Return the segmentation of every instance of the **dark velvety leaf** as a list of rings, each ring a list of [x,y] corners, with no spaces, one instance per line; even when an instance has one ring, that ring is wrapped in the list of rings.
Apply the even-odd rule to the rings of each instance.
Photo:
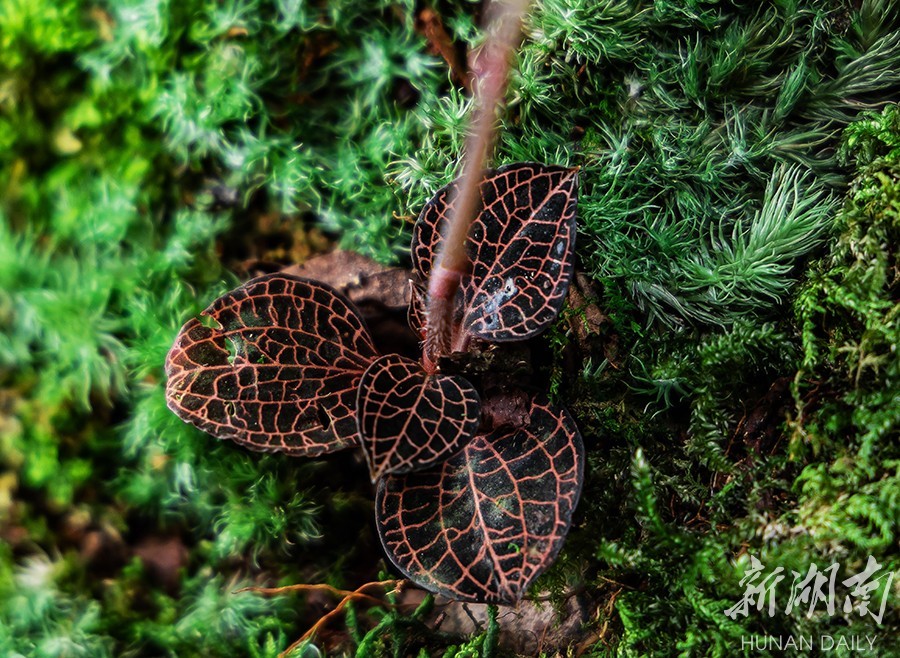
[[[461,331],[494,342],[528,338],[543,330],[554,320],[562,306],[573,271],[577,193],[577,170],[532,163],[517,163],[489,171],[481,186],[482,210],[470,229],[467,250],[472,263],[471,273],[464,278],[461,286],[464,311]],[[414,267],[423,280],[427,278],[439,248],[455,190],[455,181],[439,191],[424,208],[414,228],[412,251]]]
[[[531,408],[529,423],[524,428],[498,428],[489,434],[477,436],[463,451],[443,464],[426,471],[384,477],[378,486],[375,515],[384,547],[395,565],[421,587],[459,600],[504,603],[519,601],[532,581],[554,560],[567,534],[583,481],[584,449],[578,430],[567,411],[536,402]]]
[[[274,273],[253,280],[215,301],[203,314],[209,321],[192,319],[184,325],[168,355],[166,363],[168,407],[182,419],[219,438],[230,439],[255,451],[282,451],[294,456],[310,456],[358,445],[355,417],[355,401],[359,380],[377,354],[363,322],[354,308],[329,286],[313,281]]]
[[[479,426],[480,403],[476,389],[465,379],[458,376],[428,375],[419,363],[398,355],[387,355],[375,361],[364,374],[359,387],[357,414],[359,432],[373,482],[386,473],[406,473],[425,468],[452,456],[471,440]]]
[[[426,298],[427,294],[423,287],[410,280],[410,300],[407,317],[409,326],[420,340],[425,339],[426,321]]]

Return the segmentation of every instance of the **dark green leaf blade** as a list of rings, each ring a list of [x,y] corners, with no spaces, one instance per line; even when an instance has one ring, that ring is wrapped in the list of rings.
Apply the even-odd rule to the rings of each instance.
[[[524,428],[499,428],[486,435],[478,435],[459,455],[428,471],[384,477],[379,484],[376,502],[376,520],[384,547],[398,569],[426,589],[460,600],[511,604],[520,600],[536,577],[553,562],[567,534],[582,485],[585,452],[576,426],[567,412],[536,401]]]
[[[314,281],[274,273],[253,280],[217,300],[202,313],[217,326],[208,326],[195,317],[184,325],[166,359],[168,407],[181,418],[218,438],[232,440],[252,450],[287,453],[293,456],[312,456],[356,445],[355,400],[359,379],[377,354],[362,319],[350,303],[330,287]]]
[[[574,269],[574,247],[576,232],[577,170],[534,163],[515,163],[486,172],[481,188],[481,212],[470,228],[467,248],[472,265],[470,274],[463,279],[461,289],[463,313],[462,331],[489,341],[498,342],[527,339],[545,329],[557,316],[563,304]],[[440,247],[456,185],[455,181],[439,191],[424,208],[414,228],[411,250],[414,268],[422,279],[427,278]]]
[[[449,458],[461,450],[473,437],[479,426],[480,402],[475,388],[463,377],[444,375],[428,375],[418,363],[398,355],[387,355],[373,362],[360,381],[357,405],[357,420],[362,446],[368,462],[373,482],[387,473],[406,473],[423,469]]]

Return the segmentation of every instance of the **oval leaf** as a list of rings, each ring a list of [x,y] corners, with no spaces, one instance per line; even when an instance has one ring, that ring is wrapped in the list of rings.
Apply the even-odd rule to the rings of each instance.
[[[191,319],[184,325],[166,359],[168,407],[182,419],[219,438],[230,439],[255,451],[281,451],[294,456],[312,456],[356,445],[355,400],[359,379],[377,354],[362,319],[348,301],[330,287],[314,281],[278,274],[259,277],[218,299],[201,314],[210,320]]]
[[[487,172],[481,187],[482,210],[470,229],[467,249],[472,265],[470,276],[464,277],[461,287],[464,312],[461,329],[468,334],[496,342],[526,339],[542,331],[556,318],[562,306],[573,273],[574,246],[576,230],[577,170],[534,163],[516,163]],[[455,181],[439,191],[424,208],[414,228],[412,250],[414,268],[423,279],[427,279],[440,245],[456,186]]]
[[[428,471],[388,476],[379,483],[376,502],[376,519],[383,544],[394,565],[423,588],[459,600],[510,604],[520,600],[533,580],[552,563],[566,536],[581,489],[585,450],[574,422],[565,410],[534,404],[527,426],[518,429],[500,428],[487,435],[478,435],[458,456]]]
[[[457,453],[471,440],[479,426],[480,404],[477,392],[467,380],[459,376],[428,375],[419,363],[397,355],[387,355],[375,361],[364,374],[359,386],[357,418],[360,435],[373,482],[386,473],[406,473],[428,467]]]

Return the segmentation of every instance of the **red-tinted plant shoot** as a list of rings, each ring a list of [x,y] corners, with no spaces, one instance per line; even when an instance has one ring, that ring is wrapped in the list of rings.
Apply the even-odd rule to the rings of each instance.
[[[394,354],[378,355],[359,312],[341,294],[320,282],[279,274],[260,277],[223,296],[182,328],[166,360],[168,406],[180,417],[212,435],[261,451],[280,451],[292,456],[312,456],[361,445],[377,488],[377,525],[387,556],[402,573],[424,588],[459,600],[510,603],[520,600],[531,583],[554,560],[568,531],[583,479],[584,447],[568,411],[523,391],[490,392],[487,398],[463,375],[441,373],[442,358],[471,349],[473,340],[499,344],[531,338],[552,324],[561,309],[573,272],[577,183],[577,170],[534,163],[515,163],[484,173],[481,166],[489,151],[489,131],[503,87],[493,79],[476,115],[476,178],[468,161],[461,178],[440,190],[424,208],[414,228],[412,246],[414,270],[409,319],[424,344],[421,363]],[[518,31],[519,16],[513,14],[514,30],[506,26],[503,45],[489,51],[481,66],[504,80],[508,57]],[[522,410],[514,414],[494,413],[505,404],[506,395],[518,399]]]

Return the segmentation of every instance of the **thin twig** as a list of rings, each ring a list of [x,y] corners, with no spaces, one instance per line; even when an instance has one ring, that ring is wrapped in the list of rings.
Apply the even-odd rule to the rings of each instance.
[[[355,591],[343,590],[336,588],[326,584],[295,584],[286,586],[269,588],[250,586],[235,590],[235,594],[249,591],[266,596],[272,596],[295,592],[303,592],[320,591],[329,593],[342,598],[353,597],[359,599],[368,599],[372,602],[378,604],[384,604],[383,600],[369,595],[361,594],[359,589]],[[395,580],[389,580],[387,581],[371,582],[364,585],[361,589],[376,585],[380,585],[385,586],[399,582]]]
[[[239,593],[249,591],[268,596],[277,595],[293,592],[305,592],[322,591],[342,598],[335,608],[324,615],[302,636],[279,654],[279,658],[286,658],[293,650],[312,637],[333,618],[342,612],[346,605],[355,600],[367,602],[391,608],[413,605],[412,603],[392,603],[365,593],[366,591],[375,587],[381,587],[386,590],[400,586],[407,581],[394,579],[390,580],[369,582],[352,591],[339,589],[326,584],[298,584],[281,587],[269,588],[252,586],[239,589],[233,593]]]
[[[447,64],[453,79],[467,90],[471,90],[469,78],[465,63],[458,52],[451,36],[447,33],[440,15],[432,8],[426,7],[419,12],[418,21],[422,32],[431,46],[432,50],[441,56]]]

